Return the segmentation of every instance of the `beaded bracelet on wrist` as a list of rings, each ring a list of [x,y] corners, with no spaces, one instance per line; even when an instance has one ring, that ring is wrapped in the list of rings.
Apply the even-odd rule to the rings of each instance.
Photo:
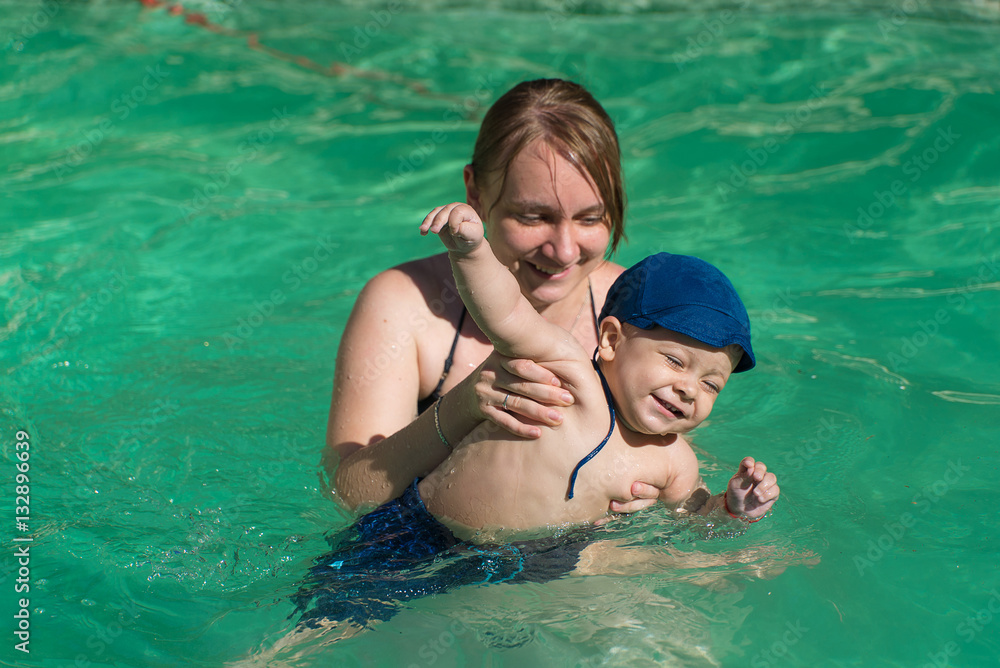
[[[444,435],[440,425],[439,412],[439,408],[443,397],[439,397],[437,401],[434,403],[433,412],[434,423],[438,435],[443,445],[447,448],[450,453],[453,449],[453,447]]]

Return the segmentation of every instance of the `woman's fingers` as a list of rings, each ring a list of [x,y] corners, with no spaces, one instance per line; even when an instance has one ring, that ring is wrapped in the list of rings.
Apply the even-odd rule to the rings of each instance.
[[[498,392],[504,393],[509,392],[512,397],[516,395],[522,399],[553,407],[564,407],[574,404],[572,395],[562,388],[523,381],[515,377],[499,376],[495,387]],[[507,408],[511,407],[510,401]]]
[[[573,397],[558,385],[556,377],[549,371],[529,360],[511,360],[493,352],[480,368],[476,389],[480,412],[484,417],[518,435],[530,438],[539,436],[538,425],[559,426],[564,419],[558,408],[573,403]]]
[[[657,500],[661,490],[655,486],[641,481],[635,481],[631,486],[630,490],[633,496],[638,499],[646,499]]]
[[[483,410],[484,416],[493,423],[514,435],[529,439],[535,439],[541,437],[541,430],[538,425],[525,423],[513,414],[503,410],[496,406],[490,406]]]
[[[506,375],[498,372],[497,381],[504,389],[539,402],[555,406],[568,406],[575,402],[572,394],[563,389],[557,376],[550,371],[530,360],[502,358],[501,363],[502,371],[507,371]]]
[[[609,507],[612,512],[619,513],[633,513],[646,508],[657,502],[660,493],[660,489],[650,484],[639,481],[634,481],[631,486],[630,491],[634,497],[628,501],[622,501],[612,500]]]
[[[620,513],[627,514],[637,512],[649,507],[658,501],[655,499],[644,498],[642,499],[636,499],[626,502],[612,500],[609,506],[610,510],[615,513]]]
[[[563,416],[560,411],[550,406],[540,403],[516,393],[494,388],[488,398],[480,395],[480,411],[486,418],[503,427],[516,423],[532,427],[530,437],[523,429],[509,430],[516,434],[536,439],[540,434],[540,430],[536,433],[539,423],[554,427],[562,424]]]
[[[560,387],[561,383],[556,375],[544,367],[529,359],[525,359],[509,358],[497,355],[500,357],[501,366],[511,374],[526,381],[546,385],[550,385]]]
[[[563,420],[562,413],[553,407],[538,402],[531,398],[511,392],[505,393],[499,398],[497,405],[501,410],[518,418],[518,416],[537,422],[545,423],[550,426],[556,426],[561,424]]]

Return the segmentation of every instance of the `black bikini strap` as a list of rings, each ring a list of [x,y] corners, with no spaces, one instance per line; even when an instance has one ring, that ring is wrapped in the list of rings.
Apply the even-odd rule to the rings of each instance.
[[[462,312],[457,327],[456,334],[451,346],[449,354],[444,364],[442,376],[436,389],[439,391],[453,363],[453,359],[461,333],[461,330],[468,310],[463,306]]]
[[[454,354],[461,334],[461,331],[467,311],[463,304],[462,312],[457,327],[456,333],[451,346],[449,354],[444,363],[443,371],[435,388],[429,396],[432,397],[440,396],[440,392],[452,366]]]
[[[452,366],[454,354],[461,334],[461,331],[467,311],[463,305],[463,308],[449,354],[445,361],[442,373],[436,386],[428,396],[417,401],[417,410],[418,414],[422,413],[441,397],[441,390]]]

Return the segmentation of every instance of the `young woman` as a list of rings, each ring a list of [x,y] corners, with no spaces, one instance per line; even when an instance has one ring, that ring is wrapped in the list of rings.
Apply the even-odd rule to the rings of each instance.
[[[324,462],[335,492],[351,508],[375,506],[399,496],[415,478],[424,476],[446,459],[451,447],[478,426],[502,428],[528,439],[539,437],[538,422],[556,426],[562,419],[558,408],[574,401],[552,374],[529,361],[501,358],[465,311],[456,289],[445,253],[390,268],[371,279],[358,296],[338,351]],[[496,255],[514,274],[524,295],[544,318],[570,331],[587,349],[597,346],[596,319],[611,284],[624,269],[606,259],[624,236],[625,195],[617,136],[609,115],[583,87],[568,81],[551,79],[522,82],[497,100],[483,120],[471,163],[463,170],[468,202],[481,217]],[[656,489],[637,481],[632,488],[633,498],[611,503],[614,512],[632,512],[655,502]]]

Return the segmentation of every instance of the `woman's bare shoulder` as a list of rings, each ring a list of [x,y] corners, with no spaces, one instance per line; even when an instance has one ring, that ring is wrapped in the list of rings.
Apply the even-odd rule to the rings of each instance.
[[[431,304],[435,298],[440,299],[443,292],[453,297],[456,293],[446,253],[410,261],[384,270],[372,277],[365,286],[358,301],[383,303],[387,302],[413,307],[418,303]]]
[[[399,265],[392,269],[410,277],[418,288],[422,291],[432,290],[439,291],[446,285],[454,287],[454,281],[450,263],[446,252],[415,260]]]

